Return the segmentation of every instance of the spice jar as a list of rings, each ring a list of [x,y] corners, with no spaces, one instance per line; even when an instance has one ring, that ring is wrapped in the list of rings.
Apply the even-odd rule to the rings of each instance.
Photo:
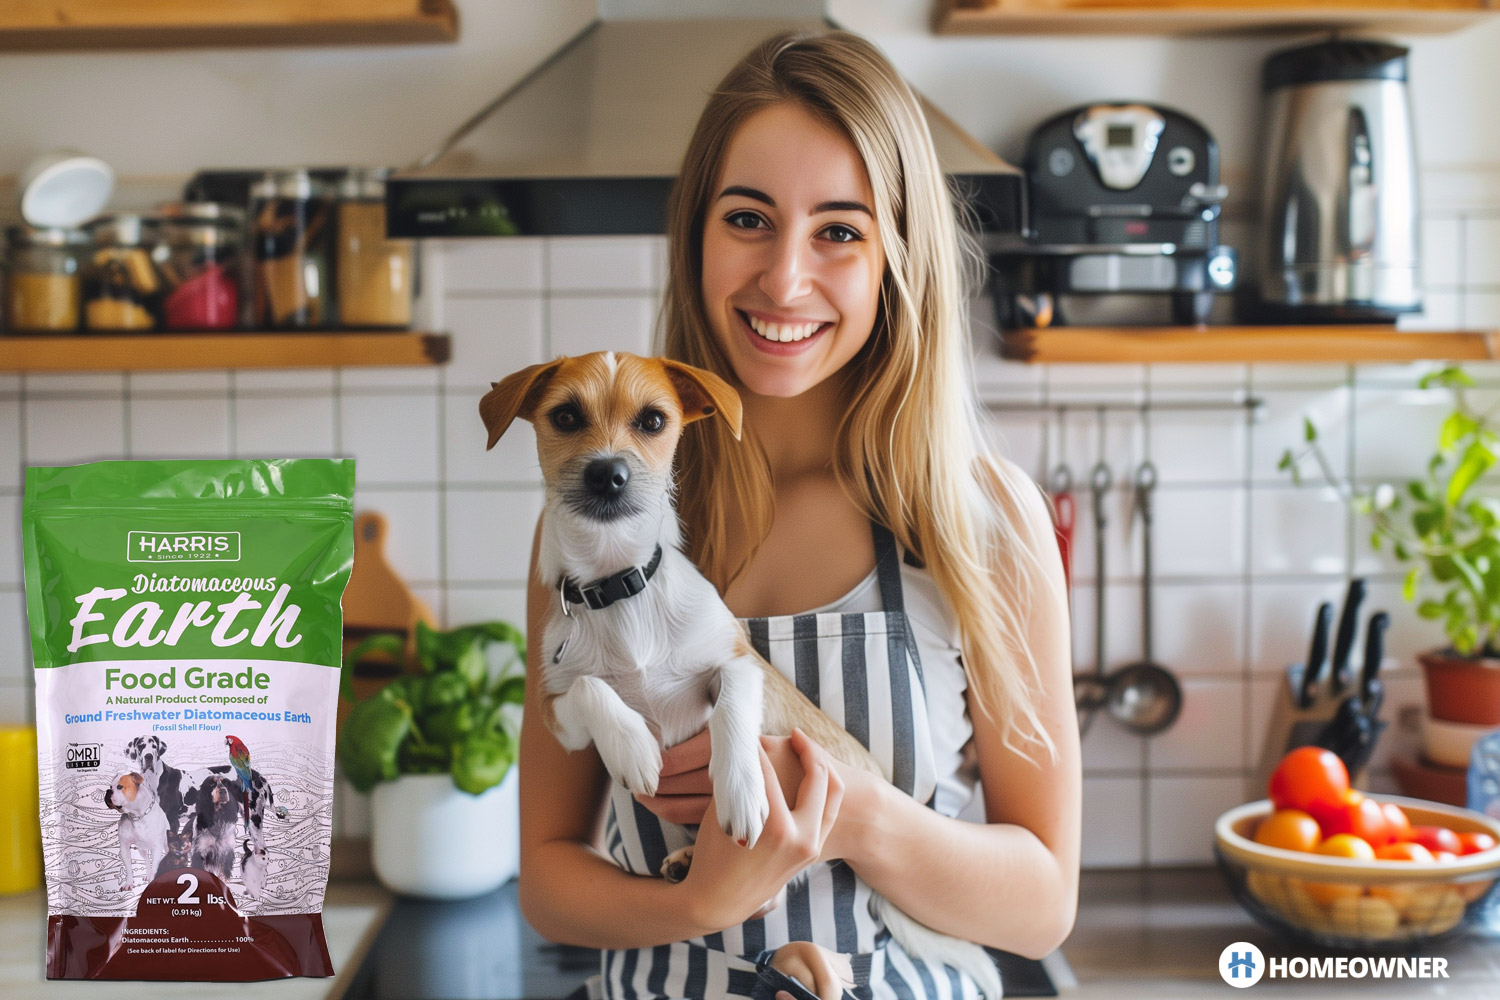
[[[384,169],[350,170],[340,182],[337,216],[336,262],[338,313],[343,327],[386,327],[405,328],[411,326],[414,276],[414,252],[411,240],[386,238],[385,182],[390,170]]]
[[[165,287],[162,314],[164,328],[174,330],[220,330],[236,328],[239,318],[244,216],[242,208],[208,202],[193,202],[161,206],[161,236],[163,248],[160,268]]]
[[[37,228],[23,225],[8,228],[6,316],[8,330],[19,332],[43,331],[47,332],[74,331],[79,326],[80,296],[79,254],[88,237],[81,230],[60,228]]]
[[[266,174],[252,185],[250,231],[254,262],[254,322],[265,328],[302,328],[332,325],[330,279],[331,203],[326,186],[316,183],[305,169]]]
[[[85,328],[91,330],[152,330],[158,328],[162,293],[162,282],[152,255],[158,231],[155,220],[133,214],[116,214],[102,217],[90,225],[93,249],[82,275]]]

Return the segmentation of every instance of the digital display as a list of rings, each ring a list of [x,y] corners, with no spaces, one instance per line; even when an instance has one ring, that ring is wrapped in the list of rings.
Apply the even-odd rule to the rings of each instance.
[[[1130,147],[1134,145],[1135,130],[1133,125],[1108,125],[1106,131],[1106,145],[1111,148]]]

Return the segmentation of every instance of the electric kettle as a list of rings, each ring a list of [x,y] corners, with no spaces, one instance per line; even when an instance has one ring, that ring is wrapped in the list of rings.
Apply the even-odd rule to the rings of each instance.
[[[1407,84],[1407,48],[1375,41],[1337,39],[1275,53],[1263,68],[1263,125],[1258,293],[1249,304],[1253,319],[1269,322],[1394,322],[1397,315],[1421,310],[1418,235],[1419,214],[1413,122]]]

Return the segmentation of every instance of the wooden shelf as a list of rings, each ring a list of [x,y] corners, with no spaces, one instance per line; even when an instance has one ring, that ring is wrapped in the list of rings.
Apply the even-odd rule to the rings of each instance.
[[[1376,0],[1372,3],[1343,0],[1234,0],[1216,3],[1205,0],[957,0],[938,0],[933,29],[940,34],[1139,34],[1162,35],[1259,34],[1322,30],[1348,30],[1403,34],[1433,34],[1459,31],[1497,14],[1495,0]]]
[[[1400,332],[1391,326],[1370,325],[1327,326],[1112,327],[1062,327],[1007,331],[1002,338],[1002,355],[1008,359],[1032,363],[1317,363],[1402,362],[1427,360],[1468,361],[1500,359],[1500,330],[1482,331]]]
[[[0,336],[0,372],[112,372],[389,366],[421,366],[447,363],[451,354],[449,335],[418,332],[246,332],[118,334],[94,333]]]
[[[458,16],[453,0],[185,0],[5,0],[0,5],[0,50],[7,51],[308,45],[450,43],[458,39]]]

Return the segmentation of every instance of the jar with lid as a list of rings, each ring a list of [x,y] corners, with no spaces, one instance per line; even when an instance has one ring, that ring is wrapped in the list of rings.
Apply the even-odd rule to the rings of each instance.
[[[414,287],[414,248],[411,240],[387,238],[385,192],[388,169],[351,169],[340,182],[336,242],[336,270],[338,313],[344,327],[408,328],[411,324]]]
[[[6,260],[6,321],[8,330],[16,332],[64,332],[78,329],[80,315],[80,254],[89,237],[78,229],[35,227],[20,225],[7,229],[8,245]]]
[[[254,258],[253,303],[254,323],[264,328],[305,328],[332,325],[330,259],[332,202],[326,185],[316,182],[305,169],[268,173],[252,184],[249,232]]]
[[[159,227],[156,219],[134,214],[116,214],[101,217],[90,224],[93,248],[82,274],[85,328],[96,331],[153,330],[158,329],[163,289],[153,252],[158,244]]]
[[[164,284],[162,317],[164,328],[172,330],[222,330],[235,328],[239,321],[244,225],[243,208],[210,202],[189,202],[160,206],[161,228],[160,268]]]

